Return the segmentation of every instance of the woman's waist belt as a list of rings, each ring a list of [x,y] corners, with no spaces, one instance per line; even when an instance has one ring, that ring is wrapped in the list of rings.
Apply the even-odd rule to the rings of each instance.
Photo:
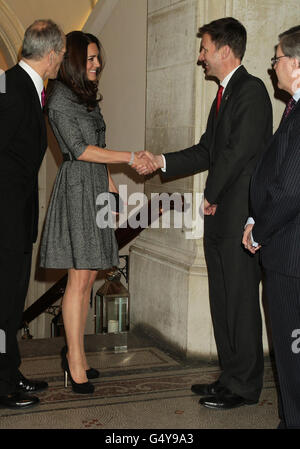
[[[70,161],[74,160],[72,156],[71,155],[67,153],[63,153],[63,161]]]

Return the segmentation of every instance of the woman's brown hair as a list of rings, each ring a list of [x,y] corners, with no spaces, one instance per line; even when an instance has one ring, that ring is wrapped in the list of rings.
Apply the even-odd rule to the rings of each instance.
[[[103,49],[98,39],[94,35],[80,31],[74,31],[66,34],[66,52],[58,74],[58,80],[59,80],[70,88],[77,96],[81,104],[85,104],[89,111],[93,110],[102,98],[103,97],[97,98],[98,88],[98,79],[104,67],[104,56]],[[96,82],[89,80],[87,76],[87,64],[88,44],[94,43],[98,46],[99,54],[98,58],[100,65]]]

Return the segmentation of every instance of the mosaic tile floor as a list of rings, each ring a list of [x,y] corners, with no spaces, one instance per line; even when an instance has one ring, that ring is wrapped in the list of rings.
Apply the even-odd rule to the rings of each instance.
[[[198,404],[199,398],[190,391],[192,383],[211,382],[218,378],[219,372],[217,365],[206,363],[190,363],[181,360],[155,346],[147,346],[145,340],[140,347],[128,347],[128,352],[116,353],[110,349],[100,350],[87,352],[90,365],[101,370],[100,378],[93,380],[95,391],[92,395],[80,395],[73,393],[71,387],[64,389],[58,348],[64,343],[59,339],[53,342],[48,355],[32,355],[37,352],[38,341],[21,343],[23,358],[21,369],[24,375],[33,379],[47,379],[50,388],[39,394],[40,404],[26,411],[0,409],[0,429],[274,429],[278,426],[277,399],[272,369],[270,363],[266,361],[264,380],[264,386],[259,403],[253,406],[249,406],[223,412],[206,409]],[[40,341],[40,346],[45,352],[46,342]]]

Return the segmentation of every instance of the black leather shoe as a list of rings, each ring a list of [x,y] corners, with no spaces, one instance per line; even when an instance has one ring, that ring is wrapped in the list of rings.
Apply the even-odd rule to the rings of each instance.
[[[226,410],[239,407],[245,405],[252,405],[257,403],[259,401],[249,400],[233,393],[229,389],[224,389],[222,392],[214,396],[209,396],[199,399],[199,403],[205,407],[209,408],[214,409]]]
[[[35,381],[29,380],[24,377],[20,371],[18,371],[17,376],[17,383],[16,390],[20,392],[20,391],[26,393],[35,393],[41,391],[42,391],[48,388],[48,383],[43,381]]]
[[[221,385],[219,381],[218,380],[210,384],[196,384],[192,385],[191,390],[195,394],[203,396],[208,395],[215,395],[221,392],[225,387]]]
[[[38,404],[39,403],[39,399],[37,397],[33,396],[28,396],[22,392],[20,390],[19,392],[12,394],[4,396],[0,396],[0,406],[6,408],[21,409],[33,406]]]

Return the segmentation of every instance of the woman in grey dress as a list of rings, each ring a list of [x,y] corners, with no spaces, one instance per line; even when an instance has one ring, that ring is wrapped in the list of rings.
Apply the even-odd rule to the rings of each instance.
[[[117,192],[106,163],[128,163],[134,167],[142,163],[137,153],[115,151],[105,149],[105,124],[99,106],[97,94],[99,76],[103,68],[103,58],[102,47],[95,36],[78,31],[67,34],[66,53],[47,105],[49,121],[59,144],[64,159],[57,176],[46,219],[41,245],[41,266],[47,268],[68,268],[68,280],[63,300],[62,310],[67,343],[67,347],[63,354],[63,365],[66,374],[70,376],[73,390],[79,393],[92,393],[94,387],[87,379],[99,376],[97,371],[89,368],[84,351],[84,333],[91,290],[97,275],[97,270],[118,266],[118,248],[113,228],[99,222],[97,215],[99,208],[96,203],[98,195],[105,192]]]

